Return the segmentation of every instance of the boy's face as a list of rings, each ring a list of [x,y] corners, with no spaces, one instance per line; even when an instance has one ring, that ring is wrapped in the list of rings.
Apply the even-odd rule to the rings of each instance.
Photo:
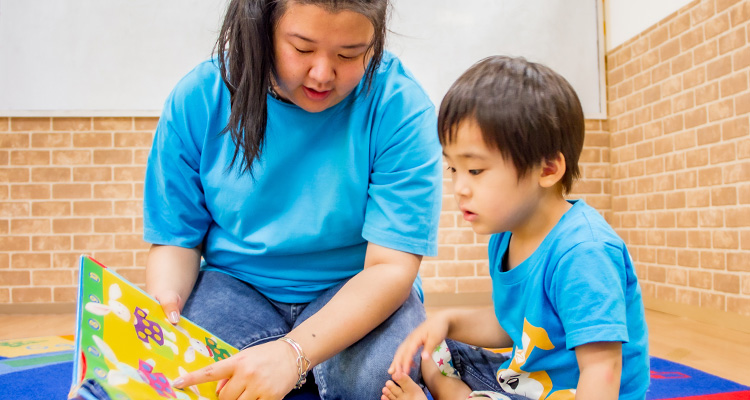
[[[531,216],[539,202],[542,192],[537,179],[541,171],[541,165],[531,170],[519,179],[515,168],[511,160],[506,160],[499,150],[486,146],[479,125],[472,119],[466,119],[459,124],[454,141],[443,148],[443,152],[451,173],[454,187],[454,195],[465,220],[471,223],[473,230],[480,234],[490,234],[516,230]]]

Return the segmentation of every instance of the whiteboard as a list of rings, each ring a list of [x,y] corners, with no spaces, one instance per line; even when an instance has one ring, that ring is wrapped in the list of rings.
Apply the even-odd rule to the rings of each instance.
[[[0,116],[158,116],[165,99],[178,80],[197,64],[210,56],[227,0],[0,0]],[[601,0],[392,0],[393,4],[387,48],[397,54],[423,85],[437,106],[451,83],[466,69],[481,58],[495,54],[518,55],[549,65],[568,79],[579,94],[587,118],[606,118]]]

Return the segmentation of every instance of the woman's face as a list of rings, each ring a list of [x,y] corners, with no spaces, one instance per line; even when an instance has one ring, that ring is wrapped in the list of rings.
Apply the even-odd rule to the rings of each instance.
[[[374,34],[374,27],[366,17],[361,14],[345,10],[333,14],[320,6],[299,4],[290,0],[285,12],[278,22],[273,37],[276,61],[277,79],[273,84],[274,88],[279,95],[309,112],[320,112],[341,102],[358,84],[364,75],[366,66],[372,54],[368,49]]]

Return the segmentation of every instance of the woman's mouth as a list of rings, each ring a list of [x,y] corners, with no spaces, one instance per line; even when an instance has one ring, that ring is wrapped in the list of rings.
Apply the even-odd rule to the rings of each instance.
[[[306,96],[310,99],[316,101],[320,101],[325,99],[330,95],[332,91],[331,90],[323,91],[319,91],[303,86],[303,90]]]

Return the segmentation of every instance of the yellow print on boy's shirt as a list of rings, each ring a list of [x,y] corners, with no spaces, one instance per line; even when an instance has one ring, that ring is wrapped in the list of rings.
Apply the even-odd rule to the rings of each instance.
[[[522,395],[532,399],[558,400],[575,399],[575,389],[561,390],[550,393],[553,385],[548,374],[544,371],[526,372],[522,368],[534,349],[551,350],[555,348],[545,329],[533,326],[524,318],[522,341],[523,348],[515,346],[512,360],[508,368],[498,370],[496,378],[498,382],[505,392]]]

